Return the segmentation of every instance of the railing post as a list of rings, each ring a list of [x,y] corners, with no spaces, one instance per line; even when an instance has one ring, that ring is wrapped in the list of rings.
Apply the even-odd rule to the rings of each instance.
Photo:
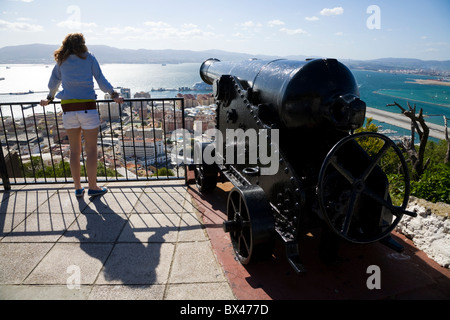
[[[0,175],[3,182],[4,191],[5,190],[11,190],[11,187],[8,173],[6,165],[6,162],[3,150],[3,145],[2,147],[0,143],[1,150],[0,155]]]

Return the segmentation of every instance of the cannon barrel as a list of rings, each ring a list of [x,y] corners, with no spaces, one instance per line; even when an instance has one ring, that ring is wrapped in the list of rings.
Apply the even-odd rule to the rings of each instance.
[[[347,67],[335,59],[317,59],[309,61],[297,61],[281,59],[271,61],[254,59],[241,62],[222,62],[217,59],[208,59],[201,65],[200,74],[203,81],[214,86],[215,90],[221,86],[216,84],[224,74],[236,77],[250,93],[249,100],[254,105],[263,105],[271,109],[277,115],[279,123],[288,128],[314,128],[326,126],[342,130],[352,130],[362,126],[365,116],[366,104],[359,99],[359,88],[353,75]]]

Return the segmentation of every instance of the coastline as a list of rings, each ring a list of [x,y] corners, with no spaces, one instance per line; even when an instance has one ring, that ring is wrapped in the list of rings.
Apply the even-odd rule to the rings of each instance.
[[[450,82],[438,80],[430,79],[412,79],[412,81],[405,81],[405,83],[419,84],[424,85],[435,85],[446,86],[450,86]]]
[[[394,95],[390,94],[383,93],[382,91],[386,89],[380,89],[378,90],[372,92],[372,93],[384,96],[407,100],[420,103],[430,104],[430,102],[414,99]],[[437,106],[449,108],[449,104],[437,103],[433,102],[432,104],[436,105]]]
[[[388,123],[395,126],[405,129],[411,129],[411,123],[409,118],[400,113],[390,112],[368,107],[366,109],[366,118],[372,118],[378,121]],[[429,136],[441,140],[445,140],[445,127],[433,123],[427,122],[427,124],[430,130]]]

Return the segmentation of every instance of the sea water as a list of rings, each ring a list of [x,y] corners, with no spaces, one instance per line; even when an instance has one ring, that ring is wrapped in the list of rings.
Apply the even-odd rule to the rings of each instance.
[[[388,107],[387,105],[396,102],[406,108],[408,102],[412,105],[416,104],[418,113],[421,107],[427,121],[438,124],[443,125],[443,115],[450,119],[450,86],[415,84],[413,79],[438,79],[438,77],[406,74],[397,74],[358,70],[352,70],[359,86],[361,99],[366,102],[366,106],[396,113],[400,113],[400,109],[394,106]],[[152,89],[164,88],[177,89],[181,87],[192,87],[196,83],[202,81],[199,74],[201,63],[186,63],[182,64],[106,64],[100,65],[105,76],[114,87],[130,88],[132,97],[137,92],[150,92],[152,98],[174,98],[178,91],[152,91]],[[48,93],[47,85],[54,65],[34,64],[18,64],[6,65],[2,64],[0,68],[0,84],[0,103],[8,103],[17,102],[32,103],[45,99]],[[3,116],[8,115],[9,106],[2,106]],[[97,89],[98,99],[104,99],[104,94]],[[34,112],[42,112],[42,107],[35,107]],[[21,112],[14,111],[14,116],[21,116]],[[31,113],[30,109],[26,110],[25,115]]]

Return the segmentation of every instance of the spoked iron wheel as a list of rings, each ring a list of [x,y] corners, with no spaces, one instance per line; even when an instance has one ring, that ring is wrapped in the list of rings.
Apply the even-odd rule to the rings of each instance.
[[[225,232],[230,232],[230,237],[237,259],[243,264],[247,264],[251,261],[270,257],[273,251],[274,243],[274,220],[269,203],[261,187],[253,185],[246,187],[232,189],[229,194],[227,208],[227,213],[228,221],[225,221],[223,227]]]
[[[201,192],[207,192],[213,190],[216,186],[217,182],[217,178],[219,170],[216,164],[208,164],[203,161],[203,158],[200,159],[195,159],[195,167],[194,172],[197,189]],[[202,155],[206,147],[213,145],[210,143],[197,143],[194,148],[195,148],[194,155]]]
[[[409,195],[409,179],[408,168],[401,151],[389,137],[376,133],[365,132],[348,136],[337,143],[331,150],[325,159],[318,178],[317,194],[323,218],[332,230],[344,239],[357,243],[367,243],[380,240],[387,236],[395,227],[405,213],[411,215],[413,214],[406,211]],[[380,167],[381,160],[389,153],[390,157],[397,157],[401,166],[400,171],[403,176],[403,198],[400,206],[393,205],[388,178]],[[369,141],[373,149],[368,149],[363,141]]]
[[[215,168],[211,168],[201,165],[197,165],[195,168],[194,172],[196,184],[197,187],[200,192],[207,192],[212,190],[216,187],[217,181],[217,176],[218,172]]]

